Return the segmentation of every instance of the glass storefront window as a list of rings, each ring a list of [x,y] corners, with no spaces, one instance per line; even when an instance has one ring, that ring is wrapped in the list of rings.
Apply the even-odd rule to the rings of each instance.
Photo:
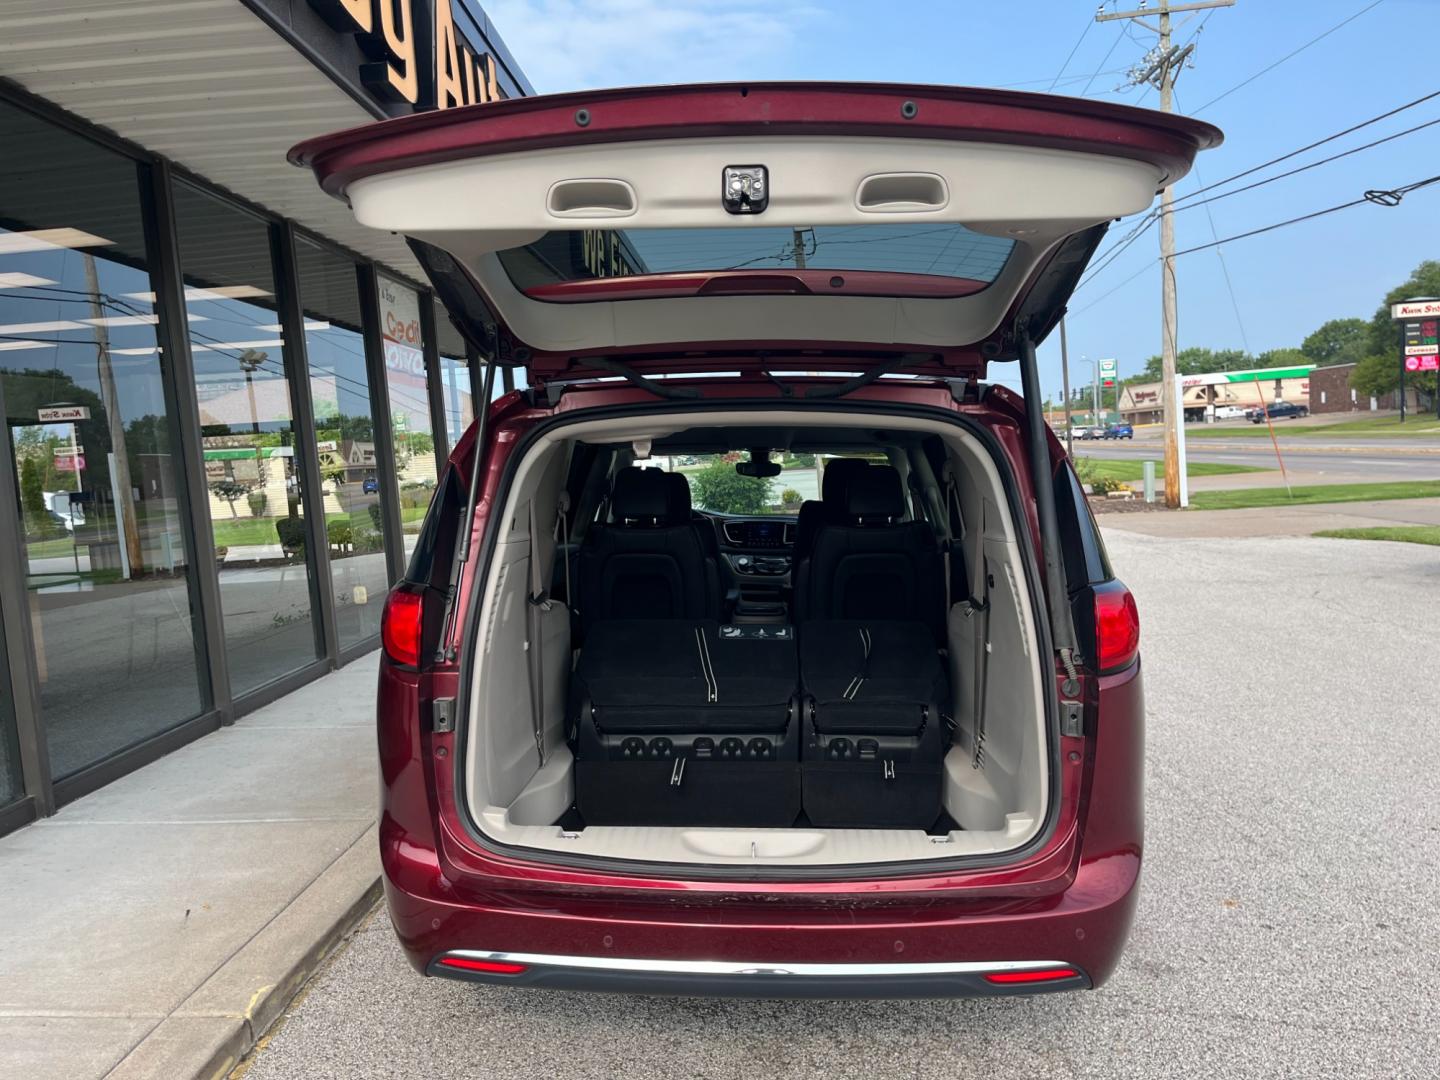
[[[0,477],[0,492],[19,508],[42,720],[53,776],[63,778],[197,715],[202,710],[187,576],[191,571],[179,517],[177,473],[156,333],[158,320],[140,200],[140,174],[134,162],[11,106],[0,107],[0,322],[0,393],[15,464],[12,477]]]
[[[301,483],[284,341],[277,306],[269,225],[188,183],[176,181],[174,199],[187,316],[199,408],[210,523],[215,547],[232,695],[238,697],[314,661],[319,651],[312,621],[311,560],[307,551]]]
[[[9,684],[9,674],[4,660],[5,638],[0,630],[0,810],[24,795],[18,744],[18,737],[12,693]]]
[[[437,479],[434,436],[429,403],[429,390],[424,359],[424,343],[419,315],[420,296],[415,290],[381,274],[378,278],[379,311],[385,359],[386,388],[391,420],[392,442],[400,496],[402,529],[407,560],[412,550]]]
[[[435,301],[435,320],[439,358],[439,370],[444,406],[447,445],[452,449],[475,418],[470,368],[466,359],[465,343],[451,323],[443,305]]]
[[[299,283],[319,461],[339,646],[343,649],[375,636],[389,581],[385,552],[380,488],[375,453],[375,437],[355,263],[302,237],[296,243]]]

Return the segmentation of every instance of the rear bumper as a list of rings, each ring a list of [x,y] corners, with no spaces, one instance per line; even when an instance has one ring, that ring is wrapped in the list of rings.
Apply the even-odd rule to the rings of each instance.
[[[434,958],[426,974],[494,985],[578,991],[759,998],[926,998],[1023,995],[1089,988],[1090,980],[1080,969],[1056,962],[896,964],[775,964],[671,960],[646,960],[465,951],[453,951]]]
[[[1134,850],[1083,863],[1064,893],[1034,900],[926,896],[904,905],[872,905],[855,901],[798,906],[729,902],[689,903],[685,897],[645,898],[507,891],[487,896],[417,895],[399,888],[387,872],[386,893],[393,924],[412,965],[422,973],[503,985],[631,992],[773,997],[937,997],[1031,993],[1098,987],[1110,977],[1125,946],[1138,893],[1140,854]],[[1077,975],[1049,983],[993,982],[985,976],[1011,970],[1049,970],[1070,967]],[[448,968],[440,962],[447,956],[523,964],[526,970],[509,974]]]

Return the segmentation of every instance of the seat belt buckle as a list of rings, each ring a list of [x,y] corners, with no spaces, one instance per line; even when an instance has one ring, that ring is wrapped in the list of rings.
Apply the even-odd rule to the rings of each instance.
[[[883,763],[882,776],[885,781],[894,781],[896,777],[895,763],[893,759],[885,759]]]

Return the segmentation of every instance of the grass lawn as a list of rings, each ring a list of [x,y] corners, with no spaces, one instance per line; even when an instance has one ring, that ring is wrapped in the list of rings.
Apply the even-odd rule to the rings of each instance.
[[[74,550],[73,540],[68,537],[29,542],[26,546],[28,558],[33,559],[71,556]]]
[[[1299,424],[1290,420],[1274,420],[1273,425],[1277,434],[1289,437],[1388,436],[1405,438],[1424,437],[1440,437],[1440,421],[1432,415],[1410,415],[1402,425],[1397,415],[1370,419],[1346,420],[1320,424]],[[1248,423],[1240,428],[1187,425],[1186,438],[1219,439],[1238,437],[1269,437],[1269,430],[1265,424]]]
[[[1139,482],[1143,479],[1143,462],[1136,460],[1097,459],[1082,457],[1076,461],[1077,471],[1082,471],[1082,476],[1117,480],[1124,483]],[[1198,477],[1272,471],[1262,467],[1235,464],[1188,462],[1186,474],[1190,477]],[[1163,487],[1164,479],[1163,461],[1156,461],[1157,485]]]
[[[1440,526],[1430,525],[1393,526],[1362,528],[1351,528],[1319,531],[1313,534],[1318,537],[1388,541],[1412,543],[1435,546],[1440,546]]]
[[[1403,482],[1297,486],[1292,489],[1293,497],[1283,487],[1195,492],[1190,495],[1191,509],[1233,509],[1382,500],[1440,497],[1440,481],[1407,481]]]

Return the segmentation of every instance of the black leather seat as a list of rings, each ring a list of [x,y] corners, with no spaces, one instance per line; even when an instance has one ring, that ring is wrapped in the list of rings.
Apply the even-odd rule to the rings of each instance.
[[[892,466],[870,465],[848,476],[842,520],[823,524],[817,532],[810,557],[798,568],[795,594],[797,623],[813,620],[866,619],[924,623],[939,641],[943,634],[943,574],[936,538],[928,523],[901,521],[907,507],[898,471]]]
[[[683,519],[675,520],[677,491],[662,470],[631,466],[616,473],[610,501],[611,524],[593,527],[581,549],[578,568],[580,625],[584,635],[598,622],[619,619],[695,619],[714,618],[718,607],[713,571],[707,571],[707,560],[699,537],[689,521],[688,502]]]
[[[848,477],[843,518],[819,527],[810,559],[801,567],[796,595],[805,730],[802,775],[804,809],[813,824],[823,827],[927,828],[941,814],[942,760],[950,736],[945,719],[951,693],[937,647],[943,639],[943,575],[936,538],[928,523],[902,521],[907,506],[899,474],[892,466],[870,465]]]
[[[859,471],[869,467],[869,463],[861,459],[843,458],[827,462],[823,469],[821,485],[821,500],[807,500],[801,504],[797,519],[796,537],[792,555],[797,561],[808,558],[811,553],[815,536],[823,525],[842,522],[849,480]]]

